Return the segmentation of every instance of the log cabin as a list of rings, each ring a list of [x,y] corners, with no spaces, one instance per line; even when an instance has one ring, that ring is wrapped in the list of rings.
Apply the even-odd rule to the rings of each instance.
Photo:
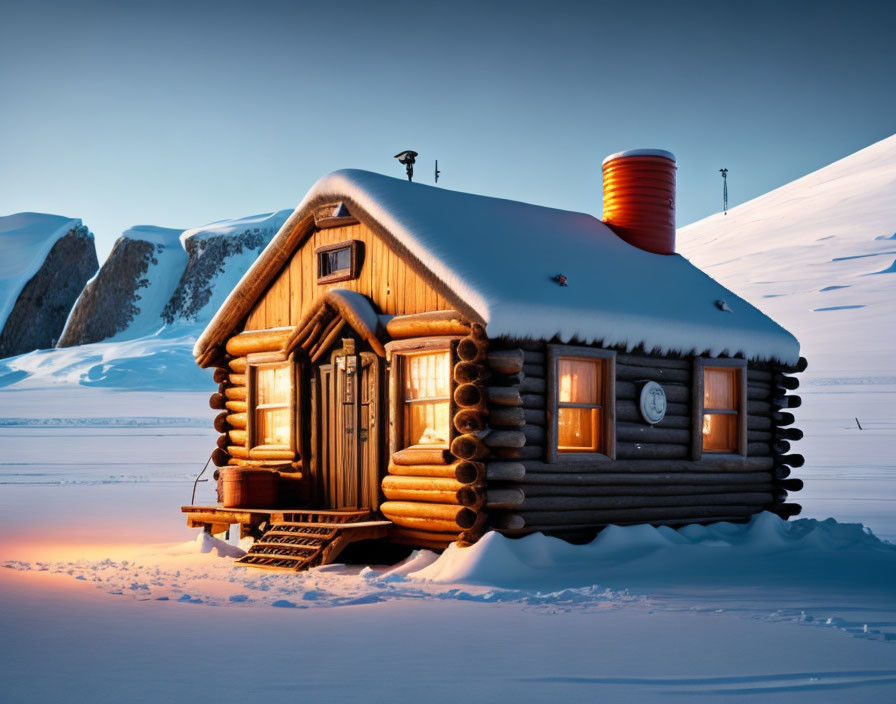
[[[804,459],[789,448],[801,436],[788,409],[801,405],[794,375],[806,367],[794,336],[675,252],[675,159],[665,150],[635,150],[612,155],[604,161],[603,217],[452,191],[358,170],[336,171],[317,182],[222,305],[194,347],[197,364],[214,368],[217,447],[218,505],[182,507],[190,524],[218,534],[239,523],[241,535],[256,538],[243,564],[296,570],[331,561],[350,542],[376,539],[435,549],[471,544],[491,529],[513,537],[539,531],[574,541],[588,539],[609,523],[669,525],[744,520],[766,509],[788,518],[801,510],[786,498],[803,484],[789,475]]]

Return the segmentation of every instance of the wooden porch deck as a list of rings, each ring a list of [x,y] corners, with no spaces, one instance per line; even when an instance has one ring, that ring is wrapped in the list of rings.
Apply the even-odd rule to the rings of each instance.
[[[378,520],[370,510],[268,509],[225,508],[220,506],[190,506],[182,507],[190,527],[197,527],[213,534],[225,533],[234,524],[240,525],[240,538],[250,536],[256,539],[248,553],[237,560],[237,564],[275,570],[302,571],[311,567],[328,564],[337,558],[346,546],[356,541],[383,538],[387,536],[391,521]]]
[[[280,522],[290,520],[300,520],[297,516],[306,516],[311,522],[352,523],[371,520],[374,516],[369,510],[331,510],[304,508],[286,509],[280,508],[272,509],[226,508],[219,505],[187,505],[181,507],[182,513],[186,514],[189,527],[209,529],[214,526],[212,533],[219,533],[234,525],[256,527],[266,522]],[[392,523],[385,521],[387,525]]]

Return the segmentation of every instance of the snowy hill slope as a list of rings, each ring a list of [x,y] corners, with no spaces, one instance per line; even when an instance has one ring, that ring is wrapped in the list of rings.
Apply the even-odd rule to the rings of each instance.
[[[835,379],[890,377],[887,383],[896,383],[896,298],[893,294],[896,283],[896,135],[735,208],[726,215],[718,214],[678,230],[679,251],[716,279],[753,303],[796,335],[810,364],[806,378],[816,383],[837,383]]]
[[[100,341],[117,335],[132,338],[155,332],[162,327],[161,313],[179,281],[187,262],[187,256],[180,242],[181,230],[148,226],[135,226],[122,234],[96,276],[87,283],[71,313],[58,343],[58,347],[67,347]]]
[[[15,354],[38,347],[51,347],[58,338],[72,304],[85,283],[97,269],[98,264],[92,235],[79,219],[47,214],[24,212],[0,218],[0,357]]]
[[[797,423],[806,436],[794,449],[806,457],[806,466],[797,472],[806,482],[805,489],[793,498],[804,506],[804,516],[858,519],[874,529],[892,533],[891,523],[896,492],[896,306],[896,142],[896,135],[729,211],[728,216],[717,214],[678,231],[679,251],[726,286],[743,296],[796,335],[810,367],[800,376],[803,405],[796,411]]]

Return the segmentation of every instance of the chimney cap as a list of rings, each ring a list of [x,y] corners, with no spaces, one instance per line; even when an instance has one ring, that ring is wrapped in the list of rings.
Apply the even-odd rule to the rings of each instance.
[[[614,153],[606,157],[602,162],[602,166],[612,160],[624,157],[645,156],[653,156],[665,158],[675,162],[675,156],[671,152],[660,149],[635,149]]]

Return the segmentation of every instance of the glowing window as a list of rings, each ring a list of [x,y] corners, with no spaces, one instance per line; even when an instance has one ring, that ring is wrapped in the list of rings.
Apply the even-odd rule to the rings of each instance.
[[[254,446],[290,446],[292,436],[291,432],[292,420],[291,406],[292,386],[292,377],[290,365],[270,365],[255,367],[255,375]]]
[[[606,361],[601,359],[588,359],[558,358],[557,363],[558,394],[557,413],[558,424],[557,441],[557,450],[562,453],[566,452],[587,453],[605,452],[606,440],[604,432],[604,382]]]
[[[404,447],[421,446],[448,447],[450,423],[449,412],[450,388],[450,353],[446,351],[430,353],[408,354],[402,356],[403,376],[403,392],[404,412],[403,425]]]
[[[703,372],[703,423],[702,427],[704,452],[737,452],[739,448],[739,414],[738,410],[740,402],[740,368],[704,367]]]

